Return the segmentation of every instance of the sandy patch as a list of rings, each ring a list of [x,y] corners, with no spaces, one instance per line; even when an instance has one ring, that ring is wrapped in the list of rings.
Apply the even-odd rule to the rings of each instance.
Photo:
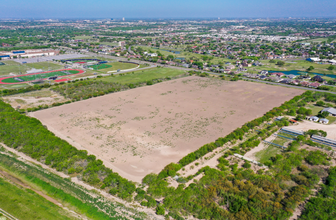
[[[4,97],[4,101],[8,103],[14,108],[26,109],[28,108],[37,107],[40,105],[49,105],[54,103],[58,103],[68,101],[66,98],[48,89],[43,89],[39,91],[35,91],[22,94],[18,94]]]
[[[140,182],[144,176],[152,172],[157,173],[166,165],[172,162],[176,162],[187,154],[194,151],[203,145],[212,141],[219,137],[223,137],[235,129],[247,122],[261,116],[268,111],[297,95],[302,94],[302,90],[267,85],[242,81],[230,82],[216,79],[202,78],[193,76],[144,87],[107,95],[36,112],[31,115],[37,118],[58,136],[69,141],[79,149],[86,149],[91,154],[95,154],[99,159],[103,160],[105,165],[111,168],[122,176],[131,180]]]
[[[256,161],[260,161],[256,157],[255,155],[260,151],[267,149],[268,145],[269,144],[265,144],[262,140],[259,145],[256,147],[252,149],[245,154],[243,155],[246,157]],[[277,132],[273,134],[265,139],[265,141],[272,142],[277,136]]]
[[[303,120],[305,121],[300,122],[296,125],[294,125],[287,128],[289,128],[294,130],[303,131],[307,131],[310,129],[315,129],[322,130],[327,132],[327,136],[326,137],[331,139],[336,140],[336,124],[327,125],[313,122],[311,121]]]

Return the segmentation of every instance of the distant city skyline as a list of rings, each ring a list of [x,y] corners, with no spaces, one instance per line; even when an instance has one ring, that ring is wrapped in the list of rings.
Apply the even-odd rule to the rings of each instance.
[[[28,1],[20,0],[0,0],[1,6],[0,18],[35,18],[37,19],[50,18],[124,18],[151,18],[215,18],[220,17],[221,19],[230,18],[263,18],[290,17],[294,18],[301,17],[336,17],[336,0],[321,0],[317,1],[307,0],[285,0],[281,1],[267,0],[257,0],[253,1],[243,0],[230,1],[226,0],[186,0],[182,1],[172,0],[168,1],[142,0],[143,1],[135,0],[116,1],[100,0],[93,1],[81,0],[75,0],[67,1],[63,0],[53,1],[32,0]]]

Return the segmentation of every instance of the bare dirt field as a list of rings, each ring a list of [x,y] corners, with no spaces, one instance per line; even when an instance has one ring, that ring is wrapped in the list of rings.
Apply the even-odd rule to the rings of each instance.
[[[18,108],[25,109],[34,107],[38,107],[40,105],[49,105],[53,103],[60,102],[64,102],[68,100],[62,96],[48,89],[41,89],[43,90],[36,91],[20,94],[13,95],[4,97],[4,101],[5,101],[10,104],[13,108]]]
[[[305,120],[301,122],[300,122],[296,125],[294,125],[287,128],[289,128],[294,130],[303,131],[307,131],[310,129],[315,129],[322,130],[327,132],[327,136],[326,137],[331,139],[336,140],[336,124],[332,124],[328,125],[323,124]]]
[[[152,172],[157,173],[166,165],[172,162],[176,162],[187,154],[212,141],[219,137],[222,137],[249,121],[261,116],[266,112],[297,95],[302,94],[302,90],[281,87],[243,81],[231,82],[215,79],[193,77],[179,79],[108,95],[35,112],[31,116],[36,117],[54,133],[80,149],[85,149],[91,154],[104,161],[105,165],[111,168],[125,178],[138,182],[146,175]]]

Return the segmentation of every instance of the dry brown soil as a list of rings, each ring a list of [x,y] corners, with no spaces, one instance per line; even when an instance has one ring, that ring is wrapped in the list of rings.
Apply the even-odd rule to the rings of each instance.
[[[27,109],[28,108],[37,107],[40,105],[49,105],[53,103],[64,102],[69,100],[65,98],[57,93],[54,92],[48,89],[41,89],[43,90],[36,91],[20,94],[13,95],[4,97],[4,101],[5,101],[10,104],[13,108]]]
[[[194,76],[107,95],[36,112],[30,115],[37,118],[53,132],[79,149],[83,149],[103,160],[105,165],[111,168],[122,176],[139,183],[144,176],[152,172],[158,173],[166,164],[179,161],[182,157],[204,145],[226,135],[247,122],[261,116],[268,111],[297,95],[302,94],[302,90],[242,81],[230,82],[217,79],[203,78]]]

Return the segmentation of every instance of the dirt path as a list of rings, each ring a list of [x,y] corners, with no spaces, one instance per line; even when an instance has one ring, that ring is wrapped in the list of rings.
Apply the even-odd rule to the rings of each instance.
[[[129,203],[104,191],[101,190],[93,187],[86,183],[77,179],[78,178],[71,178],[71,181],[83,187],[88,190],[94,190],[99,195],[101,195],[109,200],[109,201],[121,204],[128,208],[136,209],[137,211],[146,213],[148,218],[148,219],[155,220],[164,220],[164,216],[160,216],[155,213],[152,209],[141,206],[140,204],[135,202],[131,203]],[[36,160],[31,158],[23,153],[16,150],[7,146],[2,143],[0,143],[0,145],[10,152],[14,153],[14,154],[20,156],[17,159],[30,164],[34,165],[36,164],[42,167],[42,168],[63,178],[69,178],[71,177],[61,172],[59,172]],[[9,154],[8,154],[6,155],[13,156]],[[121,210],[124,211],[126,210]]]
[[[310,129],[315,129],[322,130],[327,132],[327,136],[326,137],[331,139],[336,140],[336,124],[332,124],[328,125],[323,124],[305,120],[301,122],[300,122],[296,125],[290,126],[287,128],[299,131],[306,131]]]
[[[78,219],[87,219],[86,217],[71,210],[64,206],[59,202],[55,199],[49,196],[42,192],[31,187],[27,184],[23,182],[18,178],[11,174],[5,171],[0,168],[0,177],[2,177],[5,179],[7,179],[16,184],[24,188],[29,189],[33,191],[47,200],[60,207],[70,214],[72,216]]]

